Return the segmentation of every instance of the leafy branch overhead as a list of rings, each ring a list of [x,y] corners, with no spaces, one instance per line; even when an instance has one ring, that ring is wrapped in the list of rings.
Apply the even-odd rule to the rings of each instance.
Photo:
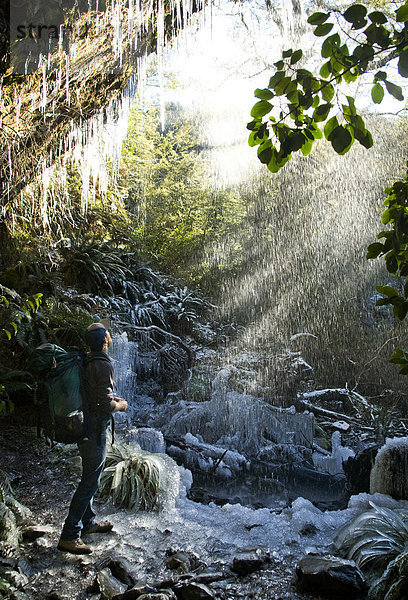
[[[314,35],[322,39],[321,52],[322,61],[318,75],[298,66],[303,56],[302,50],[285,50],[282,54],[282,59],[275,63],[276,70],[265,89],[255,89],[255,95],[258,99],[251,111],[252,121],[246,126],[250,131],[249,146],[258,146],[258,158],[272,172],[276,173],[291,159],[292,153],[300,151],[306,157],[311,151],[315,140],[324,137],[338,154],[345,154],[356,140],[366,148],[373,146],[372,135],[366,127],[363,117],[358,113],[353,95],[345,95],[343,100],[340,92],[341,84],[350,84],[367,72],[372,72],[371,99],[376,104],[381,103],[386,92],[401,102],[404,98],[401,87],[389,80],[386,71],[373,69],[374,64],[385,64],[396,57],[399,75],[408,78],[408,2],[399,7],[395,14],[395,20],[379,10],[369,12],[363,4],[354,4],[342,13],[335,11],[312,13],[307,22],[314,27]]]

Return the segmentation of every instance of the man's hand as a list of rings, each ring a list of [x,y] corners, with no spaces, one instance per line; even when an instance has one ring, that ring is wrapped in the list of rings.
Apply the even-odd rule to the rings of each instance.
[[[117,397],[114,398],[114,399],[116,403],[116,407],[114,412],[124,412],[127,410],[128,406],[128,402],[124,399]]]

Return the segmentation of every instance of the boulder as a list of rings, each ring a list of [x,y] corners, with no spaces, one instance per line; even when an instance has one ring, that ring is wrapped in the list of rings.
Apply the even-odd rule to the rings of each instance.
[[[121,582],[130,588],[135,586],[137,582],[137,578],[132,572],[132,567],[130,563],[126,558],[122,557],[112,558],[109,563],[108,566],[113,576]]]
[[[346,490],[349,496],[356,495],[362,492],[370,492],[370,474],[373,467],[378,450],[378,445],[371,445],[357,453],[354,457],[350,457],[345,461],[343,463],[343,469],[346,476]]]
[[[114,577],[109,569],[105,568],[98,573],[96,577],[97,585],[101,594],[101,598],[104,600],[112,600],[116,596],[124,593],[127,589],[127,585],[125,585],[120,581]]]
[[[199,558],[196,554],[192,552],[188,552],[180,550],[176,550],[168,549],[167,552],[166,567],[169,569],[176,570],[180,573],[187,573],[196,569],[202,564]]]
[[[261,569],[270,559],[270,552],[258,547],[251,548],[247,548],[240,551],[235,555],[231,569],[233,571],[239,575],[244,576]]]
[[[178,584],[175,588],[178,599],[179,598],[182,600],[211,600],[215,598],[214,593],[205,584],[196,582],[191,582],[187,583],[182,583]]]
[[[346,598],[349,600],[363,598],[365,595],[367,586],[364,578],[360,570],[354,562],[332,556],[328,556],[306,555],[301,559],[296,568],[296,588],[301,593],[307,593],[319,597],[342,600]]]

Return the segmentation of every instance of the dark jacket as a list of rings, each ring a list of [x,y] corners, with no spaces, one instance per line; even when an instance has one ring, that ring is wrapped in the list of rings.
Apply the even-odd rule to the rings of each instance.
[[[101,351],[97,352],[89,352],[86,357],[85,364],[85,391],[87,403],[87,407],[90,415],[109,419],[115,406],[113,389],[114,385],[113,378],[113,366],[111,360],[105,352]]]

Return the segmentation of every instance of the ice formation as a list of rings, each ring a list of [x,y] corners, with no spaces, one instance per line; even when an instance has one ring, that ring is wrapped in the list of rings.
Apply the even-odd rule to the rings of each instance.
[[[370,482],[370,492],[374,493],[378,492],[389,495],[397,499],[408,499],[408,437],[386,439],[386,444],[379,450],[371,473]]]

